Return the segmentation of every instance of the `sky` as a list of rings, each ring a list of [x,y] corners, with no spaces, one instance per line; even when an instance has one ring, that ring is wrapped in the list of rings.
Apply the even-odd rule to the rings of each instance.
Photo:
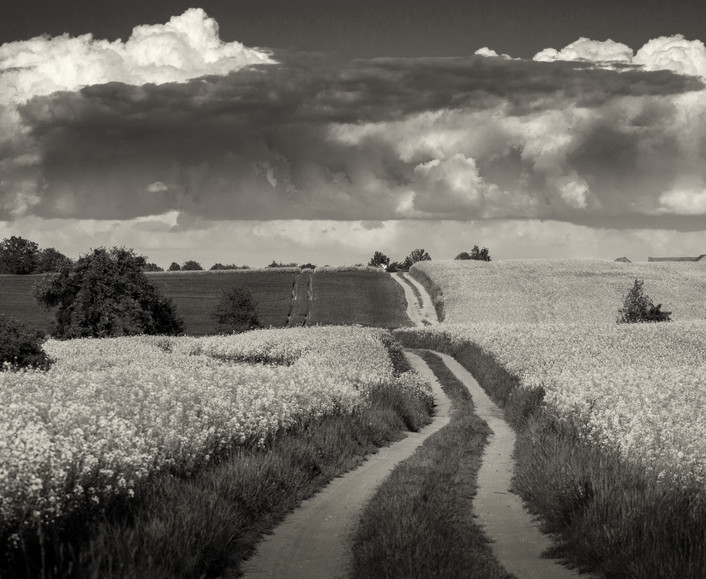
[[[199,4],[146,0],[97,9],[94,2],[73,1],[61,3],[29,0],[0,8],[0,239],[16,234],[75,258],[95,247],[120,245],[132,248],[163,267],[194,259],[207,268],[216,262],[262,266],[274,261],[338,265],[367,262],[377,249],[400,261],[414,248],[424,248],[436,259],[450,259],[476,245],[488,247],[493,259],[582,258],[647,260],[647,256],[706,254],[706,48],[698,36],[703,14],[696,2],[597,2],[448,1],[436,4],[413,1],[340,3],[329,1],[235,3],[215,0]]]

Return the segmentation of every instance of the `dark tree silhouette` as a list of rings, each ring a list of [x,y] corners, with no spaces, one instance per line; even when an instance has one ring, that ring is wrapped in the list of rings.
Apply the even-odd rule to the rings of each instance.
[[[66,267],[56,276],[42,280],[34,288],[36,300],[47,308],[57,308],[54,335],[59,338],[102,337],[138,334],[178,334],[183,332],[183,323],[170,299],[164,297],[148,280],[142,269],[146,263],[144,257],[137,255],[129,249],[115,247],[111,249],[99,248],[83,256],[71,267]]]

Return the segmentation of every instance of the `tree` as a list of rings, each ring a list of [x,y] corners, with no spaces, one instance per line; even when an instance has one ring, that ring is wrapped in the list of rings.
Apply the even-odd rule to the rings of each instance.
[[[192,260],[188,260],[182,265],[181,270],[184,271],[199,271],[203,270],[202,266],[197,262]]]
[[[17,274],[25,275],[34,272],[37,267],[39,256],[38,244],[21,237],[11,236],[9,239],[5,238],[0,244],[0,273]]]
[[[617,320],[618,323],[627,323],[650,322],[671,321],[670,316],[671,312],[661,311],[661,303],[655,306],[650,298],[644,292],[643,288],[644,282],[636,278],[633,286],[624,298],[623,308],[618,310],[620,315]]]
[[[142,267],[142,271],[147,272],[160,272],[164,271],[163,268],[154,263],[144,263],[146,264]]]
[[[471,252],[472,253],[464,252],[459,254],[454,258],[457,260],[470,260],[491,261],[488,248],[484,247],[481,249],[475,244]]]
[[[387,267],[390,262],[390,258],[383,253],[379,251],[375,251],[373,256],[368,263],[369,266],[378,267]]]
[[[142,269],[145,264],[145,258],[137,255],[130,249],[114,247],[110,249],[99,248],[81,257],[72,267],[63,269],[57,276],[47,278],[35,285],[35,299],[48,308],[57,308],[54,335],[60,338],[99,337],[139,334],[178,334],[183,332],[183,322],[178,316],[171,300],[163,296],[148,280]]]
[[[168,270],[169,271],[179,271],[181,270],[181,266],[177,263],[176,262],[172,262],[169,267]]]
[[[0,315],[0,371],[31,367],[43,369],[48,369],[52,362],[43,350],[42,345],[45,340],[42,332],[29,328],[12,318],[4,315]]]
[[[34,273],[51,273],[61,271],[63,267],[69,267],[73,264],[72,260],[54,248],[46,248],[38,252],[38,262]]]
[[[228,290],[224,290],[212,316],[216,321],[220,330],[237,333],[249,330],[260,326],[256,310],[257,305],[249,291],[236,285]]]
[[[423,249],[414,249],[408,257],[411,260],[412,264],[417,262],[431,260],[431,256]]]

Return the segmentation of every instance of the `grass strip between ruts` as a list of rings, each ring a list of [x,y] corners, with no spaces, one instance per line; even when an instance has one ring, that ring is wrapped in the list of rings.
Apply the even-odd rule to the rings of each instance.
[[[640,465],[622,458],[616,451],[598,447],[581,436],[578,426],[553,414],[543,401],[543,391],[520,388],[518,377],[509,373],[490,355],[472,343],[454,344],[440,332],[435,335],[421,332],[399,331],[394,336],[409,348],[428,348],[451,354],[471,373],[494,401],[504,409],[505,417],[517,432],[513,486],[533,514],[539,516],[545,531],[553,535],[557,545],[547,555],[563,560],[585,572],[595,573],[607,577],[704,579],[706,566],[706,494],[702,488],[692,487],[683,488],[664,483]]]
[[[487,424],[475,415],[471,396],[438,356],[428,352],[418,352],[433,371],[452,403],[453,409],[450,423],[439,432],[429,437],[413,456],[398,466],[381,486],[364,510],[353,545],[355,578],[423,578],[438,577],[453,578],[482,577],[490,579],[511,577],[497,562],[482,529],[475,523],[472,503],[476,490],[476,478],[489,432]]]

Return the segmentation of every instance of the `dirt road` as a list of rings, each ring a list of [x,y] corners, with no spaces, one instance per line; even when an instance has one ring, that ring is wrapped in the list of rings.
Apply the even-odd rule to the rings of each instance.
[[[275,531],[261,542],[254,556],[245,562],[242,569],[246,578],[260,578],[273,577],[285,579],[339,578],[347,576],[351,562],[350,542],[362,509],[378,487],[398,463],[409,457],[426,438],[446,425],[449,419],[450,403],[430,369],[417,355],[405,353],[412,367],[431,381],[437,406],[433,422],[418,432],[409,434],[402,440],[369,457],[363,465],[333,481],[314,497],[302,503],[301,507],[291,513]]]

